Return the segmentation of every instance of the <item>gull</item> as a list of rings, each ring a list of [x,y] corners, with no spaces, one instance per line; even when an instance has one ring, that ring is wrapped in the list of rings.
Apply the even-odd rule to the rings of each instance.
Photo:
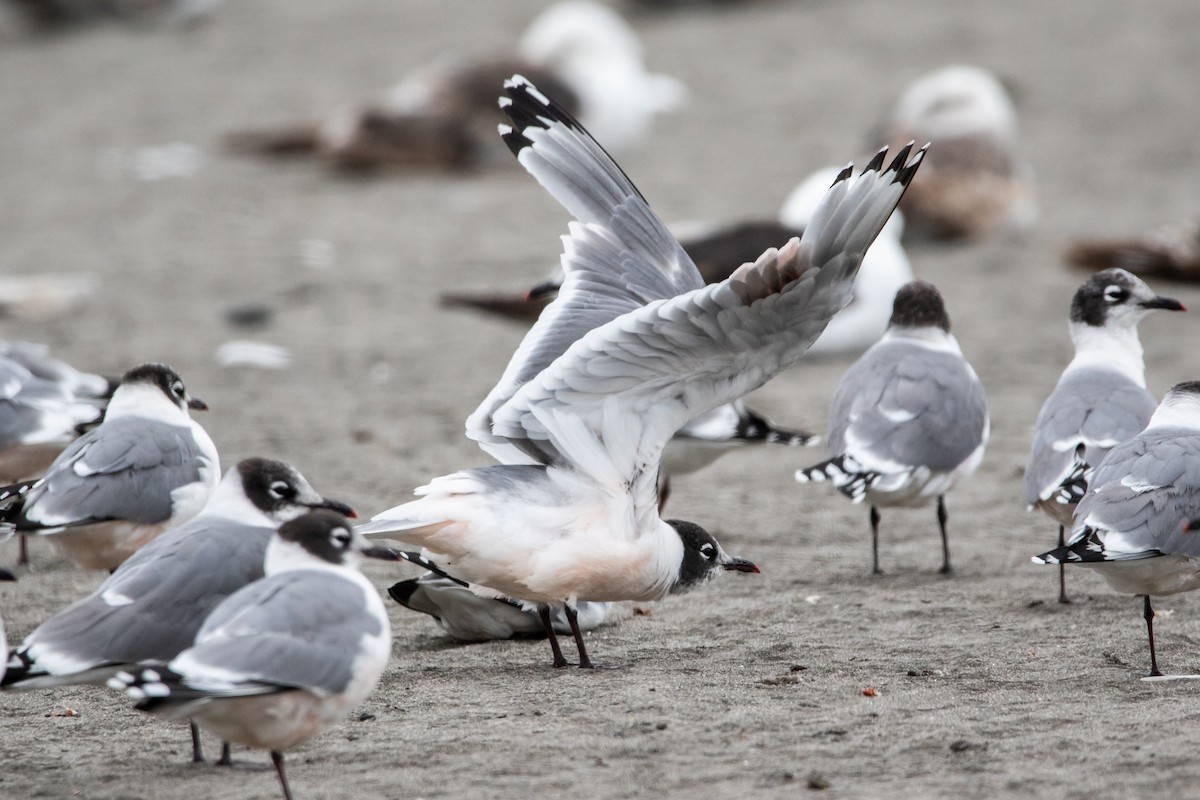
[[[115,386],[107,378],[82,372],[51,356],[46,345],[17,341],[0,341],[0,485],[24,482],[41,476],[69,443],[78,437],[84,429],[99,422]],[[28,564],[25,535],[20,535],[17,564]]]
[[[514,124],[501,128],[502,137],[522,165],[576,218],[564,240],[565,280],[555,300],[525,337],[496,386],[467,421],[467,433],[502,464],[445,475],[416,490],[419,499],[381,513],[359,529],[370,535],[394,534],[432,554],[443,567],[482,593],[510,597],[539,610],[558,667],[566,664],[549,624],[549,606],[565,607],[583,668],[591,667],[574,609],[579,601],[657,600],[708,581],[724,570],[759,571],[753,563],[728,556],[708,532],[693,522],[661,519],[656,492],[660,458],[669,439],[692,418],[747,394],[798,360],[848,298],[862,256],[896,205],[924,155],[905,147],[885,170],[882,150],[857,177],[848,166],[830,189],[805,236],[769,250],[721,283],[705,286],[693,264],[626,175],[573,117],[519,75],[506,82],[501,105]]]
[[[0,618],[0,655],[7,655],[7,646],[2,618]],[[16,581],[16,576],[9,570],[4,568],[0,568],[0,581]],[[0,681],[3,681],[6,673],[7,664],[5,659],[0,658]]]
[[[802,235],[818,205],[837,176],[839,167],[817,170],[798,184],[789,194],[780,211],[778,220],[749,220],[718,225],[674,225],[670,226],[706,284],[724,281],[744,262],[755,260],[764,250]],[[848,306],[836,314],[808,352],[814,355],[860,354],[885,332],[895,294],[914,274],[900,240],[904,227],[900,212],[892,215],[865,256],[855,280],[853,298]],[[504,318],[531,324],[555,295],[563,279],[562,267],[556,267],[546,279],[521,294],[466,292],[443,293],[442,305],[473,309]]]
[[[853,298],[849,304],[834,316],[825,330],[809,350],[809,355],[830,355],[861,354],[885,333],[896,291],[914,278],[912,268],[901,242],[904,226],[902,213],[897,211],[889,219],[865,255],[854,283]],[[837,175],[837,168],[827,168],[816,171],[797,186],[786,199],[780,213],[780,220],[786,225],[802,230],[807,227],[827,188]]]
[[[642,44],[627,23],[611,8],[589,0],[566,0],[547,7],[526,29],[513,55],[489,58],[445,58],[405,79],[383,102],[364,109],[336,114],[325,121],[231,134],[226,141],[233,150],[280,155],[314,154],[337,169],[352,170],[423,167],[461,169],[485,166],[504,157],[493,136],[498,117],[492,102],[496,85],[516,70],[533,76],[544,90],[588,121],[612,148],[626,149],[645,136],[655,115],[680,108],[686,100],[686,89],[677,79],[647,71]]]
[[[469,584],[444,574],[430,571],[418,577],[397,582],[388,589],[389,596],[407,609],[430,616],[446,634],[461,641],[476,642],[541,636],[545,635],[538,612],[524,610],[519,602],[504,598],[481,597],[470,589]],[[582,632],[594,630],[606,621],[612,608],[612,603],[580,601],[576,606],[577,624]],[[555,609],[551,614],[551,624],[556,634],[571,634],[570,624],[563,609]]]
[[[395,559],[388,548],[369,547],[340,514],[320,509],[283,523],[266,549],[265,576],[224,599],[206,618],[192,645],[166,664],[143,663],[114,674],[107,683],[138,701],[136,708],[177,720],[192,720],[224,740],[269,750],[285,799],[292,798],[285,773],[283,752],[297,748],[333,726],[375,689],[391,652],[391,634],[387,614],[377,591],[358,569],[362,556]]]
[[[1122,268],[1140,275],[1152,275],[1172,280],[1193,281],[1200,280],[1200,220],[1165,224],[1144,234],[1119,238],[1086,239],[1073,242],[1066,252],[1065,259],[1070,265],[1091,270]]]
[[[980,238],[999,232],[1023,229],[1035,222],[1037,211],[1031,168],[1018,146],[1017,117],[1007,92],[994,74],[975,66],[955,65],[940,68],[918,78],[899,97],[879,133],[879,143],[896,143],[915,139],[935,142],[930,158],[900,206],[913,233],[938,238]]]
[[[7,484],[19,482],[41,475],[70,441],[77,438],[81,429],[99,421],[114,387],[103,377],[81,372],[50,356],[45,346],[26,342],[0,341],[0,482]]]
[[[1037,564],[1077,564],[1094,569],[1118,592],[1141,595],[1151,657],[1150,676],[1161,676],[1156,657],[1151,595],[1169,595],[1200,588],[1200,539],[1184,524],[1200,515],[1200,472],[1195,468],[1200,455],[1200,382],[1183,382],[1168,391],[1143,431],[1112,448],[1097,468],[1075,513],[1073,532],[1066,545],[1032,558]]]
[[[151,363],[127,371],[110,400],[103,422],[70,444],[51,465],[45,476],[29,486],[16,489],[24,492],[23,501],[3,511],[3,520],[14,523],[17,531],[45,535],[66,557],[85,569],[114,570],[134,552],[157,535],[194,517],[203,507],[219,478],[219,457],[210,436],[188,415],[188,409],[207,409],[203,401],[189,396],[180,376],[168,366]]]
[[[1027,506],[1041,510],[1059,523],[1059,546],[1064,546],[1066,525],[1071,527],[1077,502],[1087,488],[1087,476],[1114,446],[1144,430],[1157,404],[1145,385],[1143,351],[1136,328],[1143,317],[1154,309],[1185,310],[1180,301],[1155,294],[1144,282],[1122,269],[1110,269],[1095,274],[1077,289],[1071,304],[1069,329],[1076,353],[1039,412],[1024,475],[1024,490]],[[1070,603],[1065,586],[1065,567],[1060,565],[1060,603]]]
[[[222,599],[263,576],[264,553],[278,525],[320,507],[354,517],[353,509],[343,503],[321,497],[298,471],[284,462],[250,457],[228,470],[202,511],[194,518],[152,540],[126,560],[95,592],[62,610],[37,627],[9,657],[8,676],[0,684],[6,690],[23,690],[84,683],[103,683],[119,665],[150,659],[168,661],[190,646],[206,616]],[[203,761],[198,733],[193,725],[193,761]],[[219,763],[229,763],[227,751]]]
[[[850,368],[840,382],[832,402],[827,443],[828,460],[795,473],[797,482],[832,480],[837,490],[855,502],[869,502],[872,533],[873,574],[881,574],[878,557],[879,511],[880,506],[919,507],[935,499],[943,552],[942,574],[951,573],[944,496],[963,478],[973,473],[980,463],[990,432],[983,388],[950,330],[950,321],[940,294],[932,284],[915,280],[898,291],[887,333]]]

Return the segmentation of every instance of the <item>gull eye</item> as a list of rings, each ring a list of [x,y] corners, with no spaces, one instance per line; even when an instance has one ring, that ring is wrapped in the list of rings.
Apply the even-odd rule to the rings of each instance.
[[[340,527],[333,530],[332,535],[332,540],[338,549],[347,549],[351,541],[351,534],[349,530]]]
[[[708,560],[714,560],[716,557],[716,549],[712,543],[705,543],[700,548],[700,553]]]
[[[269,494],[276,499],[289,499],[295,496],[295,490],[286,482],[281,480],[273,481],[268,490]]]
[[[182,381],[176,380],[171,383],[170,388],[171,393],[176,397],[182,399],[185,395],[185,388]]]
[[[1128,293],[1123,287],[1116,285],[1109,285],[1104,291],[1104,297],[1107,302],[1113,304],[1120,303],[1128,297]]]

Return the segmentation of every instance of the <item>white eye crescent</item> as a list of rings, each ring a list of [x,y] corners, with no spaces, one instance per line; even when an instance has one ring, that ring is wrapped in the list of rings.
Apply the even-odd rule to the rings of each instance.
[[[293,493],[289,484],[284,481],[279,480],[272,482],[268,490],[272,497],[279,499],[290,497]]]
[[[714,546],[710,543],[705,543],[700,548],[700,553],[706,558],[710,560],[715,557],[716,551]]]
[[[1113,303],[1119,302],[1125,299],[1127,293],[1125,289],[1117,285],[1109,285],[1104,291],[1104,296],[1107,301]]]

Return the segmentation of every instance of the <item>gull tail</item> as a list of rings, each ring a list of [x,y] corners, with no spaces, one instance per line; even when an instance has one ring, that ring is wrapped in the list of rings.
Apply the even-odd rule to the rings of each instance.
[[[4,675],[0,682],[0,689],[9,690],[24,688],[25,682],[48,674],[40,668],[32,658],[22,651],[13,650],[7,654],[7,663]],[[31,686],[27,688],[35,688]]]
[[[838,491],[856,503],[860,502],[864,499],[867,492],[879,477],[879,473],[864,470],[852,457],[842,454],[808,468],[797,470],[795,474],[796,481],[800,483],[817,482],[828,480],[832,481]]]
[[[1132,553],[1108,551],[1103,540],[1103,530],[1087,527],[1071,542],[1066,545],[1033,557],[1032,563],[1050,565],[1072,563],[1091,563],[1138,560],[1155,557],[1163,555],[1159,550],[1149,550]]]
[[[41,479],[35,479],[0,487],[0,504],[11,504],[22,499]],[[9,505],[4,511],[14,513],[10,515],[0,511],[0,520],[13,518],[21,511],[18,506]]]
[[[810,432],[789,430],[777,427],[764,417],[743,405],[739,410],[740,412],[735,437],[746,442],[761,442],[793,446],[813,446],[821,442],[821,437]]]
[[[1083,498],[1087,491],[1093,469],[1086,462],[1077,459],[1070,473],[1064,478],[1055,491],[1054,498],[1055,502],[1064,505],[1077,505]]]
[[[189,685],[185,676],[159,663],[147,662],[118,671],[107,680],[107,687],[123,692],[136,701],[135,708],[144,711],[164,711],[171,707],[211,698],[225,698],[250,696],[274,693],[288,689],[270,684],[242,683],[218,689],[199,688]]]

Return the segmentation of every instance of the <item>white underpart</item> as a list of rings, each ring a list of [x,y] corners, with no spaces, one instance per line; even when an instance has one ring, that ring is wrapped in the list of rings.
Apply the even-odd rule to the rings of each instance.
[[[1136,324],[1093,326],[1082,323],[1072,322],[1070,326],[1071,337],[1075,345],[1075,356],[1063,372],[1064,376],[1078,369],[1105,369],[1117,372],[1142,388],[1146,386],[1143,348],[1140,343]]]
[[[1162,427],[1175,427],[1200,430],[1200,396],[1190,393],[1182,393],[1171,390],[1166,395],[1152,416],[1146,430]]]

